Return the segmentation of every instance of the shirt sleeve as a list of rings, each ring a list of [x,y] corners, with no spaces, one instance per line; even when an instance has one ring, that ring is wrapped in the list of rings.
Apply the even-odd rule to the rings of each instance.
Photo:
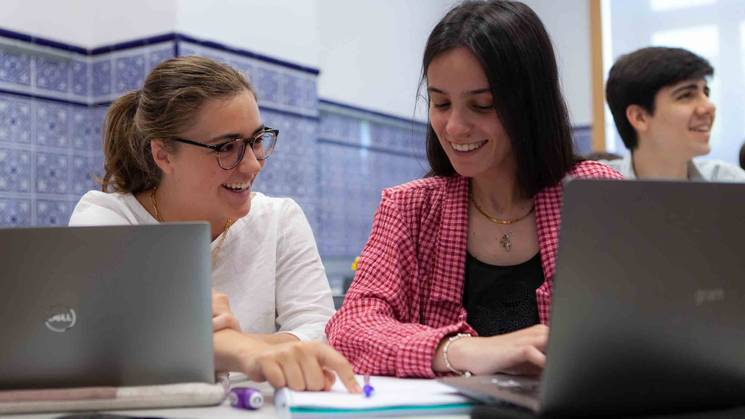
[[[407,377],[432,377],[436,375],[432,368],[432,361],[439,342],[446,336],[459,332],[472,333],[472,329],[463,320],[440,328],[422,324],[420,309],[422,304],[420,292],[422,287],[417,281],[417,269],[416,246],[394,199],[384,193],[382,201],[375,214],[371,235],[360,257],[357,273],[342,307],[332,318],[326,328],[329,342],[350,360],[358,373]],[[440,307],[445,310],[457,310],[459,307]]]
[[[298,204],[292,200],[286,199],[281,211],[280,230],[277,247],[276,288],[276,303],[278,331],[290,333],[302,340],[324,340],[324,326],[334,312],[333,300],[330,287],[316,245],[310,225]]]

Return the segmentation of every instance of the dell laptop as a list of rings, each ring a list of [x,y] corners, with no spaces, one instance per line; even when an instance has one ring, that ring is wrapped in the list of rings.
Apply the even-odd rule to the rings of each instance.
[[[540,379],[504,375],[446,378],[442,380],[464,393],[488,402],[508,402],[545,415],[600,415],[701,409],[745,404],[745,184],[645,181],[575,180],[565,186],[547,353],[547,363]]]
[[[206,222],[138,226],[66,227],[0,229],[0,389],[27,389],[102,386],[135,386],[180,383],[215,383],[211,317],[210,274],[210,231]]]

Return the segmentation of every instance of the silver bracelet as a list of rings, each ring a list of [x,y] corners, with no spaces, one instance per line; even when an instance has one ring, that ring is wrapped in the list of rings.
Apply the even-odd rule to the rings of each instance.
[[[472,337],[470,334],[460,333],[449,337],[443,348],[443,358],[446,368],[450,371],[456,374],[463,376],[469,377],[473,374],[468,370],[460,371],[453,368],[449,361],[448,357],[448,353],[450,345],[454,342],[462,338],[467,337]]]

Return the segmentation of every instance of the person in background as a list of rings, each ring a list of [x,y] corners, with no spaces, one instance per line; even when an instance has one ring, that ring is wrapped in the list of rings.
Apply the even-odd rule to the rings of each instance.
[[[142,89],[122,96],[111,105],[106,116],[104,139],[105,174],[102,180],[102,191],[90,191],[83,196],[73,211],[69,225],[155,224],[165,222],[206,221],[211,225],[212,243],[213,317],[216,366],[219,370],[244,372],[255,381],[267,380],[275,387],[316,390],[331,388],[335,370],[349,390],[359,391],[351,366],[344,357],[324,343],[324,326],[333,312],[331,293],[310,227],[300,207],[289,198],[272,198],[251,190],[253,183],[274,148],[280,132],[265,125],[259,112],[255,91],[243,75],[230,67],[202,57],[181,57],[168,60],[155,67],[146,79]]]
[[[564,180],[575,178],[620,179],[620,175],[601,163],[582,161],[574,156],[568,111],[560,90],[556,60],[549,36],[536,14],[523,3],[504,1],[469,1],[456,6],[435,26],[427,42],[423,59],[423,76],[428,92],[429,115],[427,154],[431,169],[427,177],[384,190],[376,212],[370,237],[360,256],[358,270],[340,310],[332,317],[326,329],[329,342],[350,360],[358,373],[427,378],[443,374],[540,373],[544,366]]]
[[[745,181],[745,171],[738,167],[721,161],[705,160],[693,160],[694,157],[707,155],[711,151],[709,142],[717,108],[709,97],[710,93],[707,78],[713,76],[714,70],[707,60],[685,49],[662,47],[649,47],[621,56],[610,70],[606,88],[606,97],[618,131],[630,154],[622,160],[604,161],[628,179],[641,178],[657,178],[708,181]]]
[[[741,168],[745,170],[745,144],[744,142],[740,149],[739,156],[739,164]]]

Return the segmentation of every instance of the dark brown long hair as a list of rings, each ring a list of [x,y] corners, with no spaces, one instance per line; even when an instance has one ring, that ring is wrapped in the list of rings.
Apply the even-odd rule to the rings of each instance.
[[[551,41],[542,23],[532,9],[520,2],[491,0],[493,1],[467,1],[453,8],[435,27],[429,37],[424,51],[422,81],[426,80],[428,67],[435,57],[451,49],[462,47],[468,49],[480,62],[488,80],[497,114],[510,140],[517,165],[516,179],[521,193],[530,198],[543,188],[557,184],[577,160],[574,156],[571,129],[567,108],[561,92],[556,61]],[[427,134],[427,155],[431,168],[429,176],[453,176],[455,172],[430,123]]]

